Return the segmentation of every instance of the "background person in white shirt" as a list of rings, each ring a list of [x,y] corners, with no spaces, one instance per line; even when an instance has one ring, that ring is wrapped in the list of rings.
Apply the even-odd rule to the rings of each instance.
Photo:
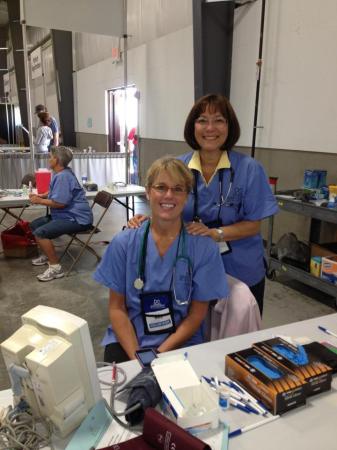
[[[51,114],[50,117],[51,121],[49,125],[51,129],[53,136],[50,146],[59,146],[59,128],[56,120]],[[35,107],[35,114],[39,117],[40,112],[41,113],[48,113],[46,106],[40,104]],[[41,122],[40,120],[39,126],[41,126]]]
[[[38,153],[48,153],[48,148],[53,137],[52,131],[50,127],[51,119],[49,113],[43,112],[38,114],[39,119],[41,124],[37,130],[35,141],[34,139],[35,151]]]

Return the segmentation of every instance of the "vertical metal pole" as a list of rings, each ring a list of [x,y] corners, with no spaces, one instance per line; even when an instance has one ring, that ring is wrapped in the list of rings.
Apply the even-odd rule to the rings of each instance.
[[[265,13],[265,4],[266,0],[262,0],[261,17],[260,29],[259,50],[259,54],[257,63],[257,83],[256,87],[255,108],[254,113],[253,130],[252,147],[251,151],[251,155],[254,159],[255,153],[256,133],[257,127],[258,129],[257,122],[258,114],[259,98],[260,88],[261,70],[262,64],[263,42],[264,25]]]
[[[6,116],[7,128],[7,132],[8,144],[12,143],[10,141],[10,136],[9,123],[8,108],[8,104],[6,100]]]
[[[127,37],[128,39],[127,32],[127,0],[124,0],[124,30],[123,39],[124,49],[123,47],[124,52],[123,56],[124,72],[124,101],[125,123],[124,137],[125,155],[125,181],[127,185],[129,182],[129,158],[128,141],[127,118],[127,89],[128,81],[127,74],[128,76],[127,67]]]
[[[25,10],[24,0],[20,0],[20,13],[22,29],[23,45],[24,66],[25,72],[26,91],[27,111],[28,120],[29,136],[30,147],[31,165],[30,169],[33,174],[35,171],[34,144],[33,146],[33,130],[31,108],[30,83],[29,78],[29,64],[27,46],[27,35],[26,31]]]
[[[11,111],[11,115],[12,133],[12,143],[15,144],[16,144],[15,127],[15,119],[14,108],[14,104],[11,104],[10,107]]]

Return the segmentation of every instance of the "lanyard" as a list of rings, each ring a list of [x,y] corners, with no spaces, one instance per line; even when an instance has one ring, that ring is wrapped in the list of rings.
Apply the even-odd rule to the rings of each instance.
[[[139,290],[143,290],[144,285],[146,280],[145,281],[145,276],[146,258],[148,237],[149,233],[150,227],[151,222],[149,221],[146,226],[144,234],[142,239],[139,258],[138,267],[138,276],[134,282],[134,287]],[[182,224],[182,226],[179,235],[177,250],[173,267],[170,284],[170,289],[172,286],[173,276],[176,263],[179,258],[187,259],[189,261],[189,257],[183,256],[186,254],[185,241],[185,230]],[[179,257],[180,241],[182,241],[182,252]]]
[[[222,206],[225,205],[231,190],[234,178],[234,169],[231,167],[229,167],[230,174],[229,185],[227,192],[224,198],[223,193],[223,188],[224,168],[219,169],[218,172],[219,196],[219,203],[215,206],[218,206],[218,214],[217,221],[220,222],[220,218],[221,210]],[[193,221],[198,222],[202,221],[198,213],[198,183],[199,171],[192,169],[194,177],[194,185],[193,190],[194,198]]]

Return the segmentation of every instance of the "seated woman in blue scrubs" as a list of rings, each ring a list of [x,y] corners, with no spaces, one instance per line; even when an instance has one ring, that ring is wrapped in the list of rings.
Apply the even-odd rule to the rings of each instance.
[[[265,266],[263,240],[260,231],[262,220],[275,214],[278,210],[275,198],[271,191],[268,179],[261,164],[253,158],[232,149],[240,137],[240,127],[235,113],[228,99],[223,96],[211,94],[199,99],[192,108],[185,123],[184,136],[188,145],[194,150],[179,157],[193,172],[195,180],[195,187],[189,197],[183,212],[183,219],[188,223],[186,227],[188,233],[210,237],[222,247],[223,242],[229,242],[231,251],[221,254],[226,273],[246,283],[255,297],[262,316],[265,279]],[[131,221],[128,226],[138,226],[145,217],[137,215]]]
[[[224,269],[217,244],[210,237],[194,236],[186,232],[181,215],[193,185],[193,176],[189,169],[180,161],[172,157],[165,157],[154,162],[148,171],[146,186],[146,190],[151,210],[151,218],[143,222],[139,228],[124,230],[114,237],[106,251],[94,275],[94,279],[110,289],[109,312],[111,323],[104,338],[105,351],[104,360],[120,362],[135,358],[135,350],[146,347],[155,347],[160,352],[166,351],[203,342],[203,322],[207,313],[210,301],[227,297],[228,293]]]
[[[52,147],[50,154],[49,165],[54,173],[50,185],[49,191],[43,194],[30,194],[30,200],[32,204],[39,204],[50,208],[50,215],[38,218],[31,222],[30,226],[36,239],[40,249],[44,253],[40,256],[32,260],[33,265],[38,266],[49,265],[45,272],[37,276],[38,280],[44,282],[63,277],[64,274],[53,244],[52,239],[65,234],[70,234],[90,229],[93,221],[93,215],[84,191],[71,169],[67,167],[73,157],[72,151],[68,148],[60,146],[61,147]]]

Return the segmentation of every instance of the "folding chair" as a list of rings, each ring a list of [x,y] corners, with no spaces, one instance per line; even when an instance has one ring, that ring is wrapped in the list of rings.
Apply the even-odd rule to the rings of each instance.
[[[88,230],[80,232],[70,235],[71,239],[67,245],[66,248],[60,258],[60,261],[67,252],[73,261],[66,274],[67,277],[72,269],[79,260],[83,254],[85,250],[86,250],[93,254],[97,258],[98,262],[101,258],[93,248],[89,245],[93,236],[100,231],[98,227],[112,202],[113,198],[112,194],[104,191],[101,191],[96,194],[92,204],[91,209],[94,210],[96,204],[104,209],[103,210],[96,223]],[[81,249],[78,255],[74,258],[68,250],[71,245],[74,241],[81,245]],[[79,235],[88,235],[87,239],[83,240],[79,238]]]

